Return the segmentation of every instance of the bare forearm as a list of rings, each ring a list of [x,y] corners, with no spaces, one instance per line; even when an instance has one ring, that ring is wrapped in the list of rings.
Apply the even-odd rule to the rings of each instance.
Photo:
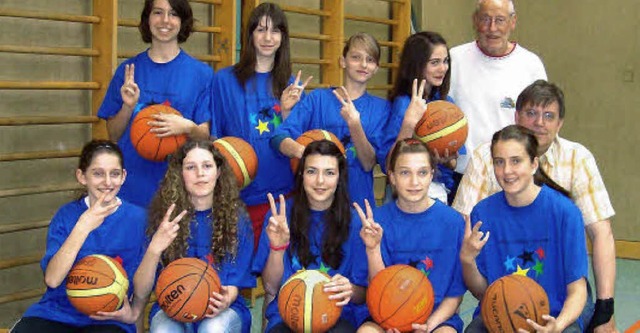
[[[615,249],[615,243],[609,221],[606,220],[593,223],[587,227],[588,234],[592,242],[593,248],[593,269],[596,285],[596,295],[598,299],[606,299],[614,297],[616,272]]]
[[[123,104],[122,108],[118,112],[116,115],[108,119],[106,123],[107,129],[109,135],[109,139],[114,142],[118,141],[124,132],[129,122],[133,112],[133,109]]]
[[[199,125],[192,124],[195,125],[189,130],[188,135],[191,138],[199,140],[205,140],[209,139],[210,135],[210,127],[208,122],[206,122]]]
[[[265,292],[270,295],[276,295],[278,292],[280,287],[284,269],[283,260],[285,251],[277,251],[271,250],[265,266],[262,272],[262,277],[264,285]]]
[[[280,144],[279,148],[281,153],[291,158],[295,157],[296,158],[301,158],[304,150],[304,146],[302,145],[290,138],[285,138]]]
[[[458,308],[462,301],[462,296],[457,297],[448,297],[444,298],[438,307],[431,315],[428,319],[427,322],[429,328],[433,329],[453,316],[457,312]]]
[[[52,288],[58,287],[64,280],[68,274],[81,248],[89,234],[89,231],[88,231],[76,226],[56,253],[49,262],[45,271],[45,281],[46,285]]]
[[[374,148],[368,140],[360,122],[354,122],[353,124],[349,124],[349,129],[351,136],[353,142],[356,150],[358,159],[364,170],[368,172],[372,170],[376,163],[375,154]]]
[[[373,278],[377,273],[385,268],[385,265],[383,261],[379,247],[373,249],[368,249],[366,250],[368,265],[368,274],[369,280],[373,279]]]
[[[231,304],[236,300],[239,293],[239,291],[237,287],[235,286],[226,286],[229,294],[230,305]]]
[[[570,283],[567,287],[567,297],[564,303],[561,311],[556,319],[556,323],[558,331],[562,331],[575,322],[581,313],[586,301],[586,282],[584,278]]]
[[[413,136],[415,129],[415,124],[406,120],[402,122],[402,124],[396,140],[397,141],[398,141],[413,137]]]
[[[161,256],[161,252],[148,249],[145,254],[134,276],[134,285],[135,287],[134,292],[135,298],[138,298],[143,304],[147,301],[154,283],[156,272]]]
[[[480,273],[474,260],[469,261],[465,260],[462,260],[463,276],[464,281],[466,286],[476,299],[481,300],[488,286],[486,278]]]

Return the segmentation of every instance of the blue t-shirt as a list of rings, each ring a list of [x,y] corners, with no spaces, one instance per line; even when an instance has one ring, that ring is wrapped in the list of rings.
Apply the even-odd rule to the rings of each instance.
[[[513,207],[508,204],[503,191],[494,194],[479,202],[471,213],[472,224],[482,220],[481,232],[490,232],[490,238],[476,259],[477,267],[490,284],[504,275],[519,274],[532,278],[545,289],[548,295],[551,315],[555,317],[560,313],[567,296],[566,290],[567,285],[579,279],[587,277],[588,267],[584,226],[581,213],[571,200],[547,186],[543,186],[539,194],[530,205],[522,207]]]
[[[253,233],[251,224],[245,214],[240,214],[237,227],[238,231],[238,246],[235,259],[228,255],[222,263],[213,263],[222,285],[227,286],[234,286],[239,289],[248,288],[252,288],[256,286],[256,279],[251,273],[251,266],[253,250]],[[208,263],[212,258],[212,237],[213,227],[210,216],[211,210],[205,211],[197,211],[193,220],[190,225],[190,236],[188,240],[188,248],[185,257],[189,257],[198,258]],[[235,311],[240,317],[242,321],[242,333],[249,333],[251,326],[251,314],[240,292],[235,301],[228,307]],[[153,318],[156,313],[160,308],[157,302],[154,303],[150,312],[150,318]],[[156,272],[156,282],[161,272],[161,266]]]
[[[400,264],[406,264],[421,270],[428,278],[434,288],[434,312],[446,297],[461,297],[466,291],[463,279],[459,253],[464,235],[464,220],[459,213],[435,199],[434,204],[422,213],[406,213],[399,209],[396,202],[390,202],[374,210],[374,220],[380,224],[384,231],[381,246],[381,253],[385,266]],[[455,328],[458,332],[462,332],[463,322],[457,313],[443,323]]]
[[[349,239],[342,246],[343,258],[339,267],[335,269],[322,261],[321,252],[325,225],[324,216],[325,211],[311,211],[309,235],[311,245],[310,249],[312,254],[316,257],[316,261],[304,268],[290,248],[285,251],[283,262],[284,267],[281,286],[297,271],[303,269],[315,269],[326,272],[330,277],[339,274],[349,279],[352,284],[366,287],[367,277],[366,255],[364,245],[361,240],[359,234],[361,226],[357,213],[352,210]],[[262,273],[267,261],[270,252],[269,241],[266,231],[263,229],[252,267],[253,273],[257,275]],[[361,308],[366,308],[366,304],[356,305],[351,302],[343,307],[341,318],[348,320],[357,328],[366,317],[361,316]],[[283,321],[278,310],[278,294],[266,309],[265,316],[268,321],[267,332],[275,326]],[[287,219],[290,224],[291,208],[293,204],[292,200],[287,200]],[[268,226],[268,219],[272,216],[270,211],[265,218],[264,229]],[[364,266],[360,264],[364,261]]]
[[[352,140],[350,132],[346,122],[340,114],[342,106],[339,100],[334,96],[332,88],[315,89],[302,101],[297,104],[288,118],[277,130],[271,142],[273,149],[278,150],[281,142],[288,137],[294,140],[306,131],[314,129],[322,129],[333,133],[342,143],[345,149],[348,166],[349,190],[351,200],[364,206],[364,199],[368,199],[369,202],[374,203],[373,183],[373,172],[364,170],[358,159],[356,148]],[[360,120],[366,136],[368,140],[372,145],[375,151],[379,150],[381,146],[382,135],[390,110],[390,105],[386,100],[369,94],[365,93],[353,102],[360,115]]]
[[[406,110],[410,103],[411,97],[407,95],[403,95],[395,98],[392,104],[392,109],[387,128],[386,129],[386,137],[384,140],[383,147],[378,157],[379,161],[384,161],[391,150],[395,142],[400,131]],[[439,163],[438,168],[434,181],[443,183],[447,189],[452,190],[455,182],[453,177],[454,171]],[[467,153],[464,144],[458,151],[461,156]],[[453,99],[447,95],[446,101],[454,103]],[[434,100],[439,100],[440,98],[437,93]],[[381,164],[382,167],[385,164]],[[426,101],[430,102],[431,100]]]
[[[269,142],[276,130],[281,124],[283,120],[281,112],[279,99],[271,94],[271,73],[257,73],[242,88],[233,71],[233,67],[227,67],[218,71],[214,78],[212,93],[212,98],[215,115],[216,131],[211,134],[218,137],[231,136],[239,137],[248,142],[256,152],[258,159],[258,169],[255,179],[245,188],[241,192],[241,197],[246,204],[251,206],[268,202],[266,194],[270,192],[275,196],[289,193],[293,185],[293,177],[288,158],[271,149]]]
[[[155,63],[149,58],[147,50],[124,62],[118,67],[110,84],[103,102],[98,111],[98,116],[103,119],[108,119],[115,116],[123,106],[120,90],[124,82],[125,64],[135,64],[134,79],[140,90],[140,97],[127,126],[117,143],[124,154],[124,166],[128,174],[128,179],[123,185],[119,194],[123,199],[142,207],[147,207],[158,188],[159,184],[167,169],[167,161],[157,162],[145,159],[138,154],[132,144],[130,136],[130,126],[137,113],[149,105],[166,103],[181,113],[184,118],[189,119],[199,124],[211,121],[212,117],[210,101],[210,86],[212,79],[213,71],[210,67],[181,50],[177,57],[167,63]]]
[[[115,212],[105,218],[102,224],[88,235],[79,252],[74,263],[89,255],[99,254],[122,259],[122,264],[127,274],[130,283],[128,293],[129,298],[133,293],[133,276],[144,255],[146,214],[144,210],[123,200],[121,204]],[[76,326],[82,326],[108,324],[114,324],[131,333],[136,331],[135,326],[116,321],[97,321],[77,311],[68,300],[66,293],[66,280],[56,288],[48,288],[39,302],[33,305],[25,312],[24,317],[38,317]],[[85,200],[81,199],[66,204],[59,209],[51,221],[48,231],[45,255],[41,261],[42,270],[45,271],[50,261],[67,239],[80,217],[88,208]]]

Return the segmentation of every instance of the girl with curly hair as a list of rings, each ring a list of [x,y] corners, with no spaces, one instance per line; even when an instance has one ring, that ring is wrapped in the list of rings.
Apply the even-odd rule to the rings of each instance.
[[[217,271],[222,285],[221,293],[212,293],[209,307],[211,312],[198,324],[184,324],[169,318],[159,307],[157,303],[153,305],[150,315],[150,332],[249,332],[251,323],[250,313],[239,293],[239,289],[255,287],[255,280],[250,273],[253,245],[252,229],[243,205],[239,197],[238,189],[231,170],[223,157],[209,141],[189,140],[171,157],[167,172],[151,204],[147,234],[150,240],[146,253],[134,278],[137,295],[148,297],[162,267],[179,258],[194,257],[210,262]],[[173,212],[181,212],[174,217]]]
[[[286,202],[283,195],[279,196],[278,207],[272,195],[268,194],[271,210],[265,219],[265,228],[262,233],[252,268],[253,272],[262,275],[266,296],[275,298],[266,308],[265,316],[268,321],[266,332],[291,332],[280,316],[276,300],[279,289],[286,280],[297,271],[303,269],[316,269],[325,272],[333,278],[324,287],[324,291],[331,294],[330,298],[343,308],[340,320],[329,332],[355,332],[355,328],[359,323],[357,313],[364,301],[364,289],[362,285],[366,284],[367,274],[364,246],[358,235],[360,224],[356,214],[352,214],[348,190],[346,159],[334,143],[327,140],[320,140],[309,144],[303,153],[295,179],[295,185],[292,198]]]

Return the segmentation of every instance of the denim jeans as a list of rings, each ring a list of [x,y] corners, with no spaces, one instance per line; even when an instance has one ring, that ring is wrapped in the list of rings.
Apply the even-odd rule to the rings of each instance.
[[[161,310],[156,313],[152,319],[150,325],[150,332],[153,333],[232,333],[241,332],[242,328],[242,322],[240,317],[232,308],[227,308],[216,316],[212,318],[206,318],[197,323],[181,323],[170,318]]]

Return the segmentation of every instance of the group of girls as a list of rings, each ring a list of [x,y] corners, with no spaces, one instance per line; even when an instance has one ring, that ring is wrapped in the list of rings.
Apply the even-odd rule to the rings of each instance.
[[[451,173],[458,151],[435,157],[422,142],[409,138],[428,100],[447,99],[450,72],[448,50],[444,39],[435,32],[419,32],[406,40],[390,102],[367,93],[367,83],[379,68],[380,48],[375,38],[361,32],[348,39],[339,62],[344,71],[344,87],[316,90],[304,97],[304,89],[311,79],[303,80],[300,72],[292,79],[287,18],[278,6],[265,2],[254,9],[249,20],[239,63],[216,73],[184,52],[178,45],[187,40],[193,26],[193,14],[187,0],[146,0],[139,27],[143,40],[151,44],[148,50],[125,62],[117,69],[100,111],[113,141],[91,141],[82,151],[76,176],[87,192],[59,210],[51,222],[42,266],[47,290],[42,299],[27,311],[11,332],[135,332],[160,270],[177,258],[193,257],[205,260],[216,268],[223,284],[220,292],[210,295],[210,313],[198,324],[182,324],[170,318],[155,303],[149,316],[151,332],[249,332],[252,318],[238,290],[255,286],[255,276],[261,274],[268,300],[276,299],[281,285],[299,269],[321,269],[333,277],[323,290],[344,310],[332,332],[383,332],[382,328],[372,321],[364,304],[368,281],[388,265],[409,264],[426,272],[434,287],[436,307],[427,321],[413,325],[417,332],[460,332],[463,324],[456,311],[468,287],[479,298],[492,281],[507,273],[496,260],[513,239],[522,240],[518,233],[525,229],[534,241],[553,244],[566,238],[564,232],[581,228],[580,215],[573,210],[569,200],[533,178],[539,173],[533,135],[515,126],[495,135],[492,146],[497,176],[504,190],[479,204],[471,219],[483,221],[486,236],[443,202],[432,199],[451,187]],[[72,309],[65,295],[63,282],[74,262],[93,252],[121,258],[131,282],[130,294],[120,310],[87,317]],[[166,103],[181,111],[182,116],[161,114],[149,122],[158,138],[185,133],[190,139],[164,163],[148,162],[136,154],[129,137],[131,119],[146,105]],[[545,260],[545,278],[537,281],[554,292],[547,326],[531,329],[556,331],[573,322],[580,300],[579,285],[562,292],[562,282],[586,275],[586,260],[569,269],[561,259]],[[208,139],[230,135],[241,137],[253,146],[260,160],[256,179],[240,192],[236,186],[230,168]],[[387,171],[394,198],[381,207],[373,209],[373,167],[377,162]],[[312,128],[328,129],[345,143],[346,156],[330,141],[322,140],[303,147],[291,139]],[[277,301],[265,302],[266,331],[290,332],[277,311]],[[508,223],[534,223],[526,216],[534,203],[539,213],[554,209],[554,219],[541,218],[533,228],[510,229]],[[570,248],[561,245],[553,249],[554,259],[582,254],[577,237]],[[298,170],[290,171],[289,157],[301,158]],[[510,175],[517,168],[517,180]]]

